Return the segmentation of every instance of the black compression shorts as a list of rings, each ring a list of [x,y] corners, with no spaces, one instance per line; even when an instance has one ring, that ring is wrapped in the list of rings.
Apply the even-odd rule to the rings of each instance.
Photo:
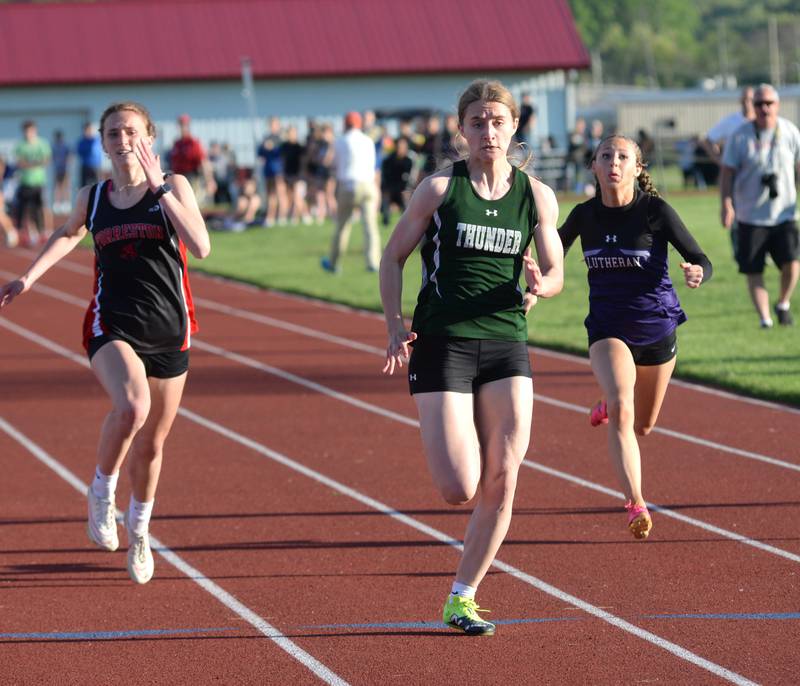
[[[141,353],[134,350],[136,354],[143,362],[147,377],[166,379],[177,377],[188,371],[189,363],[189,350],[154,353]],[[105,335],[91,338],[88,343],[88,356],[90,361],[100,348],[113,340],[122,340],[111,336]]]
[[[531,378],[532,374],[527,343],[520,342],[443,337],[421,337],[413,343],[408,372],[410,393],[454,391],[464,393],[473,393],[485,383],[516,376]]]
[[[671,333],[656,342],[644,345],[634,345],[625,343],[631,352],[635,365],[640,366],[655,366],[666,363],[677,355],[677,341],[676,330],[673,330]],[[607,337],[603,336],[595,339],[590,339],[589,343],[590,347],[594,343]]]

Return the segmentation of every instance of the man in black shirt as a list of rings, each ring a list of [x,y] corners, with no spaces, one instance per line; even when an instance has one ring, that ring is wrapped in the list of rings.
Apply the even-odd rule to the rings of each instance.
[[[390,213],[392,204],[396,205],[401,213],[406,209],[406,192],[410,184],[413,163],[409,155],[409,143],[407,138],[401,137],[396,140],[394,152],[385,158],[382,164],[381,177],[381,187],[382,195],[381,212],[383,225],[388,227],[390,220]]]

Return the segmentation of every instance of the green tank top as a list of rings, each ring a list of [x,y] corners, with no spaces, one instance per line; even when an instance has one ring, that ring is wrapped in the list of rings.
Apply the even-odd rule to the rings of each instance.
[[[504,197],[496,200],[486,200],[477,194],[470,180],[466,161],[455,162],[445,199],[433,215],[426,231],[420,251],[422,262],[422,284],[413,318],[412,329],[416,334],[491,340],[527,341],[527,325],[523,305],[523,294],[519,285],[523,254],[531,240],[538,216],[529,179],[525,173],[514,167],[512,186]]]

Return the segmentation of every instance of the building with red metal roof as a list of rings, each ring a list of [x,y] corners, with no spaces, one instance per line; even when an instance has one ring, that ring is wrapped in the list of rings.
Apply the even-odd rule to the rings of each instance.
[[[532,73],[564,69],[581,69],[589,66],[589,56],[580,39],[565,0],[506,0],[492,5],[464,0],[271,0],[118,0],[111,2],[13,3],[0,5],[0,23],[4,28],[3,44],[0,48],[0,86],[238,79],[243,55],[250,58],[255,79],[281,79],[479,72],[509,72]]]
[[[589,67],[589,54],[580,39],[566,0],[505,0],[491,5],[475,0],[107,0],[92,2],[0,3],[0,152],[20,137],[19,124],[24,118],[35,117],[44,136],[55,128],[64,128],[68,139],[78,136],[82,120],[95,120],[110,101],[135,98],[150,108],[165,145],[176,133],[175,117],[182,112],[192,113],[194,130],[202,139],[221,138],[232,141],[243,160],[252,156],[252,138],[263,134],[263,117],[274,114],[298,122],[308,117],[336,117],[349,110],[426,108],[452,111],[458,94],[472,78],[500,78],[518,96],[524,89],[534,94],[542,133],[564,134],[571,115],[570,72]]]

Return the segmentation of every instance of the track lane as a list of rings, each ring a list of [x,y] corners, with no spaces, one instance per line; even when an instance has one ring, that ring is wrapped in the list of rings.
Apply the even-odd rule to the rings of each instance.
[[[417,442],[416,450],[418,450],[418,444]],[[287,395],[291,395],[291,393],[287,393]],[[336,361],[340,361],[342,360],[338,360]],[[259,391],[255,391],[256,393]],[[334,374],[334,376],[335,376],[335,375]],[[429,502],[430,502],[430,501],[429,500]],[[457,528],[458,528],[458,527],[457,526]],[[649,545],[649,544],[648,543],[648,545]],[[437,603],[438,605],[438,602]]]
[[[87,675],[101,673],[107,682],[130,683],[132,674],[138,683],[169,684],[218,680],[223,683],[257,683],[256,674],[269,674],[276,668],[294,684],[321,683],[309,670],[293,660],[220,604],[208,602],[203,592],[183,575],[170,572],[162,561],[159,578],[145,588],[132,585],[125,571],[125,537],[121,531],[122,551],[108,553],[93,547],[85,535],[85,498],[75,493],[74,487],[31,456],[18,440],[11,439],[5,419],[0,418],[0,470],[14,478],[3,479],[0,494],[4,507],[0,553],[0,603],[4,607],[0,641],[3,684],[85,684]],[[257,647],[249,651],[247,661],[242,660],[245,647]]]

